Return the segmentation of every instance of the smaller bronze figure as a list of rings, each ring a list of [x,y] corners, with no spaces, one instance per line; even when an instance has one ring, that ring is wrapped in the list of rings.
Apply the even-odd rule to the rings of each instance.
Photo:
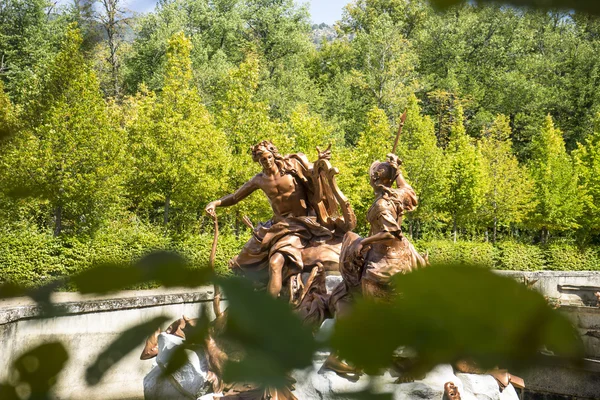
[[[457,386],[452,382],[446,382],[444,386],[444,391],[443,400],[461,400],[461,396]]]
[[[525,386],[524,380],[517,376],[510,374],[506,369],[494,368],[490,370],[485,370],[481,368],[474,362],[467,360],[460,360],[455,362],[453,366],[455,370],[463,373],[478,374],[490,374],[497,382],[501,392],[511,383],[515,388],[523,389]]]
[[[391,279],[394,275],[407,273],[428,264],[427,257],[420,255],[402,232],[402,219],[405,213],[415,209],[418,202],[414,190],[405,180],[400,170],[401,161],[395,154],[388,154],[386,162],[375,161],[370,168],[370,183],[374,191],[375,199],[367,214],[367,219],[371,226],[370,235],[364,239],[352,232],[346,234],[343,241],[340,259],[340,270],[343,280],[332,292],[328,302],[328,309],[331,314],[340,317],[350,312],[355,297],[364,296],[386,301],[392,293]],[[361,373],[339,360],[333,353],[326,361],[323,367],[346,377]],[[398,383],[415,380],[409,374],[403,373]],[[396,182],[396,188],[392,187]]]
[[[353,296],[358,295],[384,299],[391,294],[391,279],[394,275],[407,273],[428,264],[427,256],[421,256],[402,232],[402,219],[405,213],[414,210],[418,203],[417,197],[412,187],[407,183],[400,170],[401,161],[395,154],[388,154],[386,162],[375,161],[370,168],[370,183],[374,191],[375,199],[366,216],[371,226],[370,235],[364,239],[351,231],[344,237],[340,259],[340,271],[344,280],[334,289],[329,302],[330,308],[335,315],[344,314],[350,307]],[[396,182],[396,188],[392,187]]]

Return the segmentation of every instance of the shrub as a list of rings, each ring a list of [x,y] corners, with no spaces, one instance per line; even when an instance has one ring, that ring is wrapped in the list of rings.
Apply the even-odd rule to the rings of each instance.
[[[66,273],[65,269],[60,259],[61,246],[60,241],[56,240],[50,232],[38,232],[36,228],[29,225],[21,225],[17,226],[5,226],[0,229],[0,282],[20,283],[29,286],[38,286]]]
[[[91,262],[95,264],[98,263],[117,263],[128,264],[135,261],[146,254],[154,250],[169,250],[171,247],[171,241],[169,237],[165,235],[161,229],[149,224],[143,223],[135,219],[113,222],[99,230],[91,240]]]
[[[447,240],[434,240],[430,241],[420,241],[417,245],[420,252],[428,251],[430,262],[435,263],[443,263],[460,262],[476,264],[487,267],[492,268],[494,264],[496,250],[492,244],[488,243],[459,241],[455,243]]]
[[[212,245],[213,237],[213,233],[205,233],[189,236],[176,245],[176,250],[190,261],[193,266],[198,267],[203,267],[208,265]],[[228,266],[229,260],[240,252],[247,239],[246,235],[236,239],[236,235],[229,234],[219,236],[218,245],[215,260],[215,269],[218,274],[226,275],[230,273]]]
[[[541,270],[545,268],[546,264],[545,255],[543,249],[538,246],[507,241],[499,243],[497,247],[498,249],[495,268],[509,270]]]
[[[600,270],[600,252],[597,248],[589,247],[582,249],[574,245],[559,243],[555,243],[549,245],[545,250],[547,261],[547,269],[554,270]]]

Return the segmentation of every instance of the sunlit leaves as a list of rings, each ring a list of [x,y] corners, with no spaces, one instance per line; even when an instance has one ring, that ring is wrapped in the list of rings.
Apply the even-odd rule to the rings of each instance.
[[[531,223],[547,232],[552,230],[559,231],[577,227],[577,219],[582,213],[582,199],[579,193],[577,171],[574,166],[572,159],[566,151],[561,131],[555,127],[551,116],[549,114],[545,119],[541,132],[532,140],[531,149],[532,156],[528,163],[534,180],[536,197],[538,201]]]
[[[450,133],[450,137],[446,151],[449,167],[449,189],[444,208],[452,217],[454,240],[456,240],[458,226],[466,226],[483,200],[484,188],[484,179],[482,167],[482,156],[471,139],[466,133],[464,125],[464,116],[462,107],[458,106],[453,114],[453,122]]]
[[[167,51],[163,88],[157,95],[151,92],[138,98],[139,112],[130,125],[131,137],[130,149],[134,157],[135,174],[129,182],[132,202],[138,205],[139,212],[153,216],[155,204],[159,204],[160,221],[166,226],[174,216],[181,223],[194,223],[198,212],[209,201],[219,197],[226,187],[230,161],[228,155],[227,142],[224,133],[214,126],[211,116],[204,105],[194,84],[190,54],[193,43],[181,31],[171,37]]]
[[[229,381],[252,381],[275,386],[284,386],[287,380],[285,375],[292,370],[304,368],[312,364],[312,355],[317,348],[311,332],[292,311],[289,305],[273,298],[265,292],[256,292],[249,281],[237,278],[219,279],[218,282],[223,288],[229,304],[225,337],[241,345],[246,355],[241,361],[228,363],[225,368],[225,379]]]
[[[508,368],[532,366],[539,351],[545,346],[558,356],[574,361],[583,355],[583,347],[577,332],[563,315],[549,307],[542,295],[526,288],[510,278],[501,277],[486,269],[462,265],[436,265],[409,274],[396,276],[394,285],[397,295],[388,303],[384,302],[362,301],[348,318],[338,321],[332,342],[342,356],[371,372],[375,372],[389,365],[394,350],[400,346],[407,346],[417,353],[416,370],[426,371],[441,363],[449,363],[462,359],[472,359],[484,368],[499,365]],[[368,338],[370,346],[355,345]]]
[[[61,47],[49,67],[42,85],[42,95],[34,102],[28,102],[23,112],[21,127],[5,145],[4,153],[0,159],[0,173],[5,184],[2,189],[5,193],[29,197],[18,204],[25,216],[38,219],[43,227],[50,227],[56,236],[64,232],[73,233],[90,233],[119,206],[122,179],[127,170],[123,162],[124,147],[123,132],[116,126],[112,126],[106,112],[106,105],[102,97],[96,77],[80,52],[81,37],[77,29],[70,29],[64,38]],[[17,200],[12,199],[14,208]]]
[[[583,197],[584,207],[584,211],[581,217],[581,224],[584,230],[589,233],[596,233],[600,231],[600,125],[588,137],[584,144],[579,144],[578,149],[573,153],[577,174],[580,179],[581,187],[586,195]],[[600,114],[597,117],[599,123],[600,121]]]
[[[499,227],[522,222],[536,205],[533,189],[533,182],[527,169],[519,164],[512,150],[511,132],[509,124],[509,120],[506,116],[498,115],[489,129],[483,132],[483,137],[479,144],[482,156],[482,167],[484,178],[484,199],[479,210],[480,217],[484,225],[493,229],[493,241],[496,242],[496,233]]]
[[[500,3],[513,6],[523,6],[537,9],[554,10],[559,9],[568,10],[572,10],[591,14],[600,15],[600,5],[595,0],[509,0],[479,0],[476,2],[481,4],[490,3],[495,4]],[[445,9],[452,6],[466,3],[466,0],[431,0],[432,5],[438,8]]]

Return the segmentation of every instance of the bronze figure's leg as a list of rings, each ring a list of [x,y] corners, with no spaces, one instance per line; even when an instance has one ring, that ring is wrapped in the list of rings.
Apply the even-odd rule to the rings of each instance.
[[[358,369],[349,365],[343,361],[339,359],[337,355],[332,352],[328,357],[324,363],[321,368],[324,370],[330,370],[334,372],[339,376],[349,380],[349,381],[354,382],[358,381],[358,380],[363,373]]]
[[[285,262],[285,257],[281,253],[277,252],[269,259],[269,274],[268,293],[274,297],[278,297],[281,291],[282,287],[282,273]]]

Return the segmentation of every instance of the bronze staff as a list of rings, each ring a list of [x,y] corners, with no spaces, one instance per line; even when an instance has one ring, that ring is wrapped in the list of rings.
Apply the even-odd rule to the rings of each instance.
[[[398,131],[395,140],[392,151],[391,153],[396,154],[396,151],[400,135],[402,131],[407,115],[407,111],[406,109],[402,115],[401,114],[400,121]]]

